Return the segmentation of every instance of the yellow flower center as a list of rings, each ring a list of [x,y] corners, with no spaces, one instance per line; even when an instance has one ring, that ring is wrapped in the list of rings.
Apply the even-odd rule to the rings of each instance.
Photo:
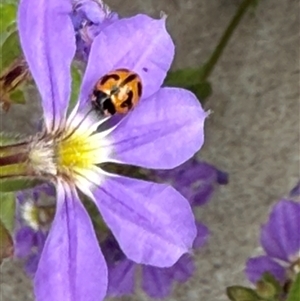
[[[82,169],[90,169],[92,166],[101,162],[100,157],[101,159],[101,146],[96,139],[97,135],[93,135],[89,136],[81,134],[75,132],[67,138],[62,140],[58,142],[56,155],[57,157],[57,165],[59,170],[64,170],[68,169],[70,170],[78,168]],[[68,136],[68,133],[65,134]]]
[[[44,135],[33,142],[31,146],[30,156],[31,165],[36,174],[44,176],[50,175],[53,178],[60,178],[68,182],[72,182],[77,186],[86,186],[87,182],[95,183],[99,183],[101,171],[96,165],[107,161],[111,152],[110,144],[107,138],[108,131],[100,132],[96,132],[97,128],[102,121],[98,118],[93,121],[93,112],[89,112],[84,115],[80,114],[71,116],[65,126],[56,132]]]

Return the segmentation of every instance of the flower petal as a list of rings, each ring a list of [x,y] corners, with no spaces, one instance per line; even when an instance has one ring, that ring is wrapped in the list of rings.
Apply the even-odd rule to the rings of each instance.
[[[203,110],[196,97],[190,92],[184,89],[166,88],[162,88],[153,96],[145,100],[123,119],[111,133],[112,146],[116,150],[111,155],[111,161],[128,164],[157,169],[165,169],[174,168],[188,159],[196,153],[201,147],[204,141],[204,121],[208,114]]]
[[[156,181],[163,182],[168,182],[177,190],[189,201],[192,206],[198,206],[206,204],[210,199],[214,191],[216,184],[227,184],[228,180],[228,176],[227,173],[218,170],[212,165],[205,162],[198,161],[197,159],[192,158],[179,166],[171,170],[153,170],[152,174]]]
[[[28,257],[25,263],[25,264],[24,268],[26,273],[29,277],[34,278],[35,274],[37,270],[40,258],[40,254],[39,253],[37,254],[33,254]]]
[[[201,183],[201,186],[197,188],[196,194],[195,192],[193,196],[193,197],[190,202],[192,206],[202,206],[206,204],[211,198],[214,192],[214,187],[212,184],[203,182],[205,183]]]
[[[206,243],[209,237],[209,231],[207,227],[203,224],[198,222],[196,222],[197,231],[197,235],[194,241],[193,246],[194,249],[198,249],[204,246]]]
[[[85,20],[90,22],[91,23],[95,24],[99,24],[103,22],[113,14],[114,16],[115,14],[111,12],[110,8],[100,0],[101,1],[85,0],[77,0],[74,4],[74,12],[72,18],[74,18],[77,22],[73,25],[79,25],[74,28],[79,29],[79,26]],[[82,19],[80,20],[77,19]]]
[[[56,214],[48,237],[45,244],[35,278],[35,292],[37,301],[64,301],[68,300],[77,301],[100,301],[105,297],[107,286],[107,269],[105,261],[98,244],[91,221],[84,208],[75,191],[70,191],[69,187],[63,188],[61,184],[58,188],[58,196]]]
[[[134,289],[135,281],[134,276],[136,264],[128,259],[125,259],[120,262],[115,265],[116,266],[109,267],[109,271],[108,276],[109,274],[108,295],[111,296],[118,296],[129,295],[134,293]]]
[[[166,269],[158,268],[150,266],[143,266],[142,275],[142,286],[143,290],[147,293],[147,295],[153,298],[164,298],[171,294],[172,284],[173,281],[166,271]]]
[[[192,276],[195,271],[196,268],[193,260],[190,254],[184,254],[178,261],[178,262],[171,267],[167,269],[169,276],[173,279],[183,283],[187,281]]]
[[[254,283],[254,284],[261,279],[264,273],[268,272],[272,274],[276,279],[282,283],[284,282],[285,278],[285,269],[276,262],[269,257],[267,256],[259,256],[261,257],[249,258],[246,264],[245,273],[250,282]]]
[[[292,190],[291,190],[289,195],[291,196],[289,197],[299,197],[300,195],[300,181],[298,181],[298,182]]]
[[[71,1],[51,0],[41,0],[37,1],[27,0],[21,0],[19,7],[18,23],[21,45],[32,75],[34,79],[42,97],[42,104],[44,112],[46,125],[48,130],[56,129],[65,117],[66,112],[69,100],[71,83],[70,67],[75,51],[75,36],[72,22],[69,15],[72,12]]]
[[[108,266],[113,266],[122,261],[126,259],[126,257],[120,248],[118,243],[113,235],[110,233],[101,244],[101,249],[106,261],[106,262]]]
[[[300,245],[300,204],[293,201],[286,200],[282,200],[276,204],[273,208],[268,222],[262,227],[261,236],[261,244],[269,256],[280,259],[285,261],[290,262],[294,260],[299,257]]]
[[[196,235],[196,230],[193,213],[188,202],[175,190],[169,186],[133,179],[122,177],[109,177],[100,188],[94,191],[96,202],[104,220],[108,225],[119,244],[121,249],[128,258],[138,263],[142,263],[162,267],[167,267],[173,265],[184,253],[188,252],[191,248]]]
[[[142,98],[147,98],[158,90],[162,84],[168,70],[169,70],[174,54],[174,45],[170,37],[165,28],[165,19],[156,20],[144,15],[139,15],[126,19],[122,19],[103,29],[93,42],[86,71],[83,80],[80,99],[83,105],[88,101],[88,97],[97,81],[104,75],[109,72],[121,68],[126,68],[135,72],[141,77],[143,88]]]
[[[14,249],[15,255],[16,257],[23,258],[27,256],[31,253],[31,249],[32,247],[35,243],[35,234],[34,230],[27,226],[25,226],[21,228],[15,233],[14,241],[15,251]]]

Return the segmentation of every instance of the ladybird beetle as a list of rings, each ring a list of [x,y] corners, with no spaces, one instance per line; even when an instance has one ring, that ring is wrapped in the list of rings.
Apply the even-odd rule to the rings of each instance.
[[[139,75],[134,72],[127,69],[117,69],[105,75],[98,80],[93,91],[91,99],[94,109],[99,112],[105,116],[110,116],[116,113],[125,114],[135,107],[139,100],[141,96],[142,92],[142,83]]]

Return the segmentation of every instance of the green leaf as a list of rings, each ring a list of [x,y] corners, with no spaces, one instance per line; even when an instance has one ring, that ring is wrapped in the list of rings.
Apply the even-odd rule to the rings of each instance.
[[[164,84],[168,86],[179,87],[185,87],[193,85],[199,83],[201,80],[202,73],[203,71],[203,67],[202,69],[201,67],[196,69],[192,68],[187,68],[168,72],[167,76],[165,80]]]
[[[2,45],[7,38],[11,32],[16,30],[16,9],[17,11],[16,3],[12,4],[14,3],[10,1],[4,1],[2,0],[0,4],[0,46],[3,46]]]
[[[261,301],[259,297],[254,290],[251,289],[246,287],[238,286],[230,286],[232,287],[227,287],[226,292],[230,300],[235,301]]]
[[[16,16],[17,8],[15,4],[1,2],[0,5],[0,21],[1,19],[0,27],[0,31],[1,33],[7,31],[7,28],[14,23],[15,23],[16,19]]]
[[[73,62],[71,67],[72,85],[71,99],[69,105],[69,111],[71,111],[75,106],[78,100],[78,96],[79,94],[82,77],[82,73],[79,67],[75,62]]]
[[[16,58],[20,57],[22,52],[21,51],[20,45],[19,38],[17,31],[13,31],[7,38],[3,44],[1,49],[0,50],[0,68],[3,69],[9,66]]]
[[[7,4],[11,4],[18,5],[19,1],[20,0],[1,0],[1,2]]]
[[[200,102],[204,100],[212,94],[212,88],[211,84],[207,81],[202,79],[202,77],[204,70],[204,66],[196,69],[192,68],[187,68],[174,71],[170,71],[167,75],[167,77],[164,83],[165,85],[173,87],[180,87],[189,90],[195,94],[199,98]]]
[[[293,283],[289,293],[288,297],[286,301],[299,301],[300,299],[300,273],[298,273],[296,279]]]
[[[19,138],[11,134],[8,134],[4,132],[0,132],[0,147],[3,146],[10,145],[15,143],[16,144],[19,140]]]
[[[7,230],[11,233],[12,233],[14,226],[15,206],[15,194],[13,193],[0,193],[0,219],[4,225]]]
[[[0,179],[0,192],[10,192],[22,190],[32,188],[43,183],[41,180],[26,178],[28,177],[23,177],[25,178],[12,178]]]
[[[13,104],[14,103],[20,104],[24,104],[26,103],[25,98],[24,92],[20,90],[16,90],[14,91],[10,94],[10,98]]]
[[[195,94],[198,98],[201,103],[208,97],[212,94],[212,88],[211,84],[207,81],[203,82],[198,83],[200,84],[196,84],[191,86],[187,86],[186,88]]]
[[[2,260],[13,255],[13,241],[11,236],[1,220],[0,218],[0,265],[2,262]]]

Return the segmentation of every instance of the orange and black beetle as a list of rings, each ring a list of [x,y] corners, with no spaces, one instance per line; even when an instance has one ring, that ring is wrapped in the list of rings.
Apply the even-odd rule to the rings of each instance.
[[[92,103],[95,110],[99,112],[105,116],[110,116],[116,113],[125,114],[135,107],[139,100],[142,94],[142,83],[139,75],[134,72],[127,69],[117,69],[103,76],[99,80],[96,84],[91,97]]]

